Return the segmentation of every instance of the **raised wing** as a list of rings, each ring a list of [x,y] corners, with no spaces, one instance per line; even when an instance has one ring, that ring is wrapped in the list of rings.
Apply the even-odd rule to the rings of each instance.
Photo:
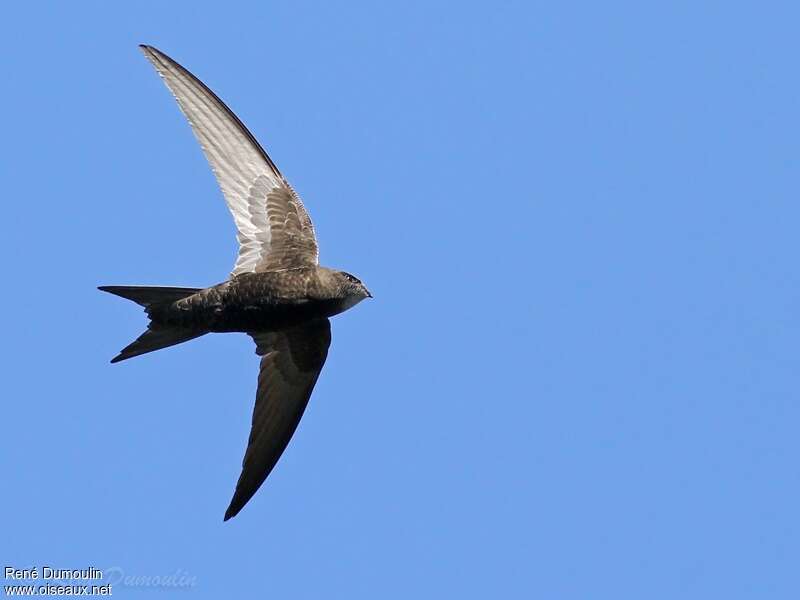
[[[329,319],[321,319],[279,332],[261,333],[250,333],[257,345],[256,353],[262,357],[250,436],[240,475],[233,498],[225,514],[225,521],[235,516],[255,493],[268,476],[285,449],[301,418],[326,358],[331,339]]]
[[[249,272],[275,270],[318,264],[318,249],[312,223],[300,199],[256,140],[237,117],[209,88],[182,66],[155,48],[142,45],[141,50],[154,66],[174,96],[191,126],[216,177],[235,222],[240,249],[232,275]]]

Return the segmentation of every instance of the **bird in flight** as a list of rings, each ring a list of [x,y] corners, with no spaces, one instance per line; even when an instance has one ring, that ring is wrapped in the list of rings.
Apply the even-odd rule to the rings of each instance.
[[[236,516],[263,483],[285,449],[300,420],[325,361],[331,340],[329,318],[372,296],[361,281],[347,273],[318,265],[318,247],[314,229],[302,201],[261,146],[238,118],[207,86],[174,60],[152,46],[139,46],[169,88],[189,122],[217,179],[236,226],[240,251],[229,280],[207,288],[132,286],[102,286],[98,288],[142,305],[150,320],[145,332],[110,361],[114,363],[180,343],[214,332],[244,332],[252,338],[261,359],[251,430],[239,480],[223,520]]]

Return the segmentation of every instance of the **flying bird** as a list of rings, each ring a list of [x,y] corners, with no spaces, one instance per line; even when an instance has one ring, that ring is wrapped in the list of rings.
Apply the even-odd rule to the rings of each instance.
[[[359,279],[345,272],[319,266],[318,247],[312,222],[298,195],[251,133],[237,117],[207,86],[174,60],[152,46],[142,45],[141,49],[175,97],[214,172],[236,226],[239,251],[230,279],[208,288],[133,286],[102,286],[98,288],[142,305],[150,321],[145,332],[110,361],[114,363],[187,341],[214,332],[244,332],[252,338],[261,362],[251,429],[240,476],[224,520],[235,516],[262,485],[285,449],[300,420],[325,361],[331,340],[330,318],[373,296]]]

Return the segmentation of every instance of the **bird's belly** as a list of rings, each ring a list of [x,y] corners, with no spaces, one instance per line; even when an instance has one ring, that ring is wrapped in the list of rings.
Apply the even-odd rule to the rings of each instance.
[[[286,302],[260,303],[221,303],[193,307],[189,314],[177,315],[184,326],[188,325],[204,329],[210,332],[242,332],[279,330],[312,320],[332,316],[347,309],[340,300],[321,300],[303,299]]]

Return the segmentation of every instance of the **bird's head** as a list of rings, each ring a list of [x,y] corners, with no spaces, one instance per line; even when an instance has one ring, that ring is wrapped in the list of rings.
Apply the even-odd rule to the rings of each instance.
[[[348,273],[341,271],[336,273],[339,283],[341,296],[345,297],[352,300],[354,304],[366,298],[372,298],[372,295],[363,283],[359,279]]]

